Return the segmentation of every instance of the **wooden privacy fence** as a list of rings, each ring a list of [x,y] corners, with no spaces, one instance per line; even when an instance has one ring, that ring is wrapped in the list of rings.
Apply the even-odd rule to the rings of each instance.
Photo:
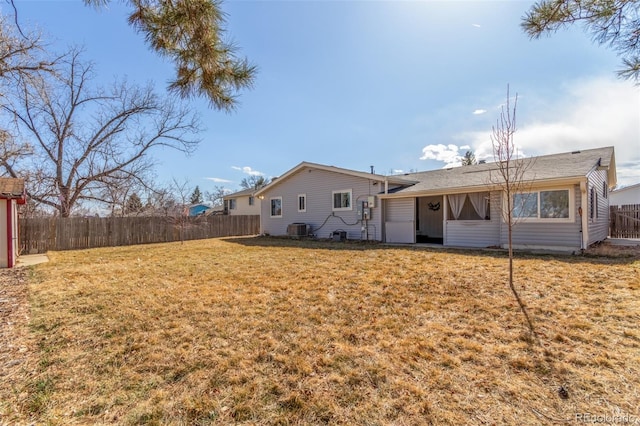
[[[610,229],[609,236],[612,238],[640,238],[640,204],[636,204],[634,205],[610,206]]]
[[[123,217],[101,218],[38,218],[20,219],[19,227],[21,254],[42,253],[51,250],[67,250],[114,246],[120,246],[233,236],[254,235],[259,233],[260,221],[259,215],[236,216],[214,215],[203,217]]]

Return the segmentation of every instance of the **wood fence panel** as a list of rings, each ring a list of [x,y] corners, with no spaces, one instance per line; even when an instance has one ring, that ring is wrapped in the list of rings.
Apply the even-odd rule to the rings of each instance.
[[[102,218],[36,218],[20,219],[19,231],[21,254],[43,253],[49,250],[67,250],[155,243],[233,236],[254,235],[259,233],[260,220],[258,215],[238,216],[213,215],[205,217],[184,218],[160,217],[124,217]]]
[[[610,225],[609,236],[612,238],[640,238],[640,204],[636,204],[634,205],[610,206]]]

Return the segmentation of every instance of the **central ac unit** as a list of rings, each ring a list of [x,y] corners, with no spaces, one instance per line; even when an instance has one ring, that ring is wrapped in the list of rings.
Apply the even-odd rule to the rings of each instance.
[[[307,226],[307,224],[303,223],[293,223],[288,225],[287,230],[287,235],[291,237],[303,237],[308,235]]]

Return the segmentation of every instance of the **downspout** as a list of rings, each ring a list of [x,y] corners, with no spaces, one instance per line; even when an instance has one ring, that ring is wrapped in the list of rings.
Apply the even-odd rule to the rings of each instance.
[[[388,194],[388,180],[386,176],[385,178],[385,182],[384,180],[385,188],[385,194]]]
[[[7,209],[6,213],[7,217],[7,257],[8,255],[7,262],[7,267],[11,269],[14,265],[13,258],[13,225],[12,221],[13,217],[12,212],[12,200],[7,198],[6,203]]]
[[[589,237],[588,226],[588,201],[587,180],[580,181],[580,186],[581,200],[579,214],[580,214],[581,232],[582,233],[581,240],[581,250],[585,250],[588,246]]]

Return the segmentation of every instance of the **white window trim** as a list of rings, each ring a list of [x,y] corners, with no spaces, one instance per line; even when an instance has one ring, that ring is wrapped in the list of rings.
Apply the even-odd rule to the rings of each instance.
[[[540,214],[540,200],[541,202],[540,192],[566,190],[569,194],[569,218],[542,218],[518,217],[514,216],[513,219],[514,223],[573,223],[575,220],[575,189],[572,187],[552,187],[548,188],[533,189],[532,190],[518,192],[523,194],[532,193],[538,193],[538,198],[537,196],[538,204],[537,213]],[[504,196],[503,201],[505,205],[507,204],[506,195],[505,193]]]
[[[249,196],[248,199],[248,205],[250,206],[254,206],[255,202],[255,198],[253,196]]]
[[[236,199],[229,199],[229,210],[236,210],[237,204],[237,203]]]
[[[338,190],[332,191],[331,200],[332,211],[352,211],[353,209],[353,198],[352,189],[344,189],[342,190]],[[349,197],[350,205],[349,207],[342,207],[336,208],[334,204],[335,194],[339,194],[345,193],[349,193]]]
[[[297,199],[297,204],[298,212],[306,212],[307,202],[307,198],[306,194],[298,194]],[[304,198],[304,209],[300,209],[300,198]]]
[[[279,197],[271,197],[270,200],[269,204],[270,216],[272,218],[282,218],[283,205],[282,201],[282,197],[281,196]],[[280,200],[280,215],[272,215],[272,202],[275,200]]]

